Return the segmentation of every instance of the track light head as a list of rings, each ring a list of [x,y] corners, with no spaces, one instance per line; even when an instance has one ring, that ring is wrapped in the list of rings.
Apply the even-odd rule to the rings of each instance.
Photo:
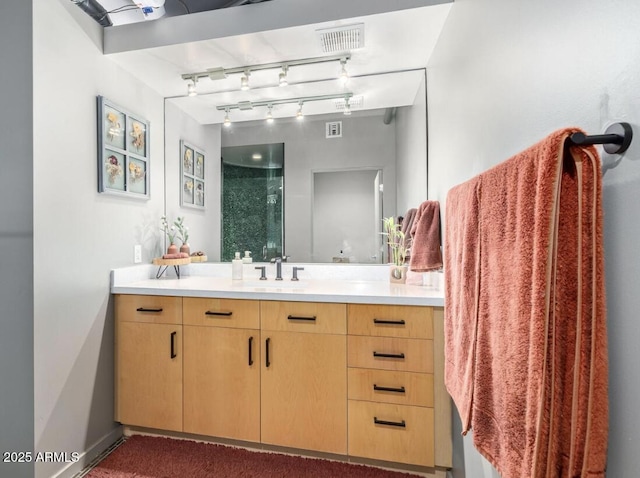
[[[189,97],[197,96],[197,91],[196,86],[197,78],[198,77],[194,76],[192,77],[192,81],[193,82],[188,85],[187,93]]]
[[[349,74],[346,68],[346,62],[347,62],[346,58],[344,58],[340,60],[341,68],[339,79],[343,84],[346,84],[349,80]]]
[[[344,115],[351,115],[351,109],[350,104],[349,97],[345,97],[345,102],[344,109],[343,111]]]
[[[267,123],[271,124],[272,122],[273,124],[274,120],[272,113],[272,107],[273,107],[270,103],[268,106],[268,110],[266,118]]]
[[[302,113],[303,102],[301,101],[300,100],[299,105],[296,115],[296,119],[301,122],[304,118],[303,111]]]
[[[283,64],[282,69],[282,70],[279,75],[279,86],[283,87],[288,85],[287,74],[288,70],[288,66]]]
[[[231,125],[231,121],[229,117],[229,111],[228,107],[225,111],[225,115],[223,124],[225,127],[229,127]]]
[[[250,89],[249,84],[249,79],[250,73],[247,69],[247,72],[246,70],[241,78],[241,90],[246,91]]]

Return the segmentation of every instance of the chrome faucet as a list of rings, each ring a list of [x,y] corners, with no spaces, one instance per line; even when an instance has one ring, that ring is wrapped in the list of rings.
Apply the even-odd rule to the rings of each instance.
[[[276,257],[273,259],[273,263],[274,261],[276,265],[276,275],[275,280],[283,280],[282,275],[282,257]]]

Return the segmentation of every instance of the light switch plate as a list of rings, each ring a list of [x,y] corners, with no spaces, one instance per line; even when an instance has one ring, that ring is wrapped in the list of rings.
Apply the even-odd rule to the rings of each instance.
[[[141,263],[142,261],[142,252],[141,245],[134,245],[134,263]]]

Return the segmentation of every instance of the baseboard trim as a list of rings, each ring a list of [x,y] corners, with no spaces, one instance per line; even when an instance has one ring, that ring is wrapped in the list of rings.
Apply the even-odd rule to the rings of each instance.
[[[88,468],[90,464],[104,452],[110,448],[114,443],[119,441],[123,435],[123,426],[118,426],[97,441],[81,454],[77,462],[71,463],[50,478],[78,478],[84,475],[83,471]]]

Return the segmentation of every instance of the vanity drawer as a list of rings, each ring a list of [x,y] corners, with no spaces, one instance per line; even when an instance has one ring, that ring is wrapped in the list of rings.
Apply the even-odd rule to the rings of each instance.
[[[346,304],[328,303],[298,302],[266,301],[261,301],[260,305],[261,325],[262,330],[302,332],[346,335]]]
[[[183,316],[184,324],[190,325],[207,326],[213,326],[237,328],[258,329],[260,325],[260,310],[259,301],[249,300],[219,299],[213,298],[183,298]]]
[[[348,409],[348,454],[353,456],[425,466],[434,466],[434,410],[430,408],[349,400]]]
[[[418,338],[433,339],[433,311],[432,307],[408,306],[378,305],[348,304],[348,333],[352,335],[362,335]]]
[[[135,295],[120,294],[115,296],[115,316],[119,322],[134,322],[155,323],[178,324],[182,323],[182,297],[157,296]]]
[[[433,340],[382,337],[350,336],[348,338],[348,366],[351,367],[406,371],[425,373],[433,373]]]
[[[429,407],[433,407],[433,375],[421,373],[353,368],[348,368],[348,399],[353,400],[363,400],[377,402]]]

